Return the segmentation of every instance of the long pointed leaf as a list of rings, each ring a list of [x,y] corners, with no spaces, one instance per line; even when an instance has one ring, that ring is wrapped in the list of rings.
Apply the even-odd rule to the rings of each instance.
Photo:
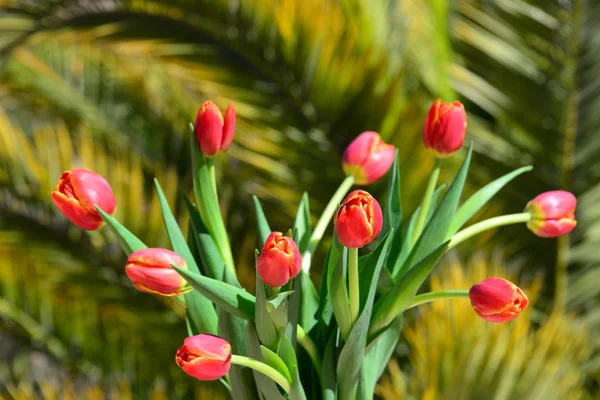
[[[253,195],[253,201],[255,206],[255,210],[260,241],[260,246],[262,247],[267,239],[270,233],[272,232],[265,215],[259,200],[257,196]]]
[[[136,251],[143,249],[148,247],[144,243],[114,218],[106,213],[96,205],[96,209],[99,213],[109,228],[118,239],[121,246],[124,252],[128,255]]]
[[[400,168],[398,156],[399,153],[397,149],[391,170],[388,187],[387,200],[384,211],[384,226],[382,232],[383,235],[393,229],[398,229],[402,220],[402,215],[401,192],[400,187],[401,183],[400,178]]]

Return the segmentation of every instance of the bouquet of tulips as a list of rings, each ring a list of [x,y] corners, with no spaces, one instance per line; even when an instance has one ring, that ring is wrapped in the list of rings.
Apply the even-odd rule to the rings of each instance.
[[[400,339],[403,313],[410,308],[433,301],[469,297],[474,312],[490,322],[506,322],[516,317],[529,304],[526,294],[512,282],[493,276],[467,289],[418,293],[440,257],[447,251],[480,232],[508,224],[523,223],[539,237],[555,237],[569,233],[577,225],[574,216],[576,198],[564,190],[543,193],[527,204],[524,212],[496,217],[462,228],[503,186],[532,167],[525,166],[493,181],[461,203],[461,196],[473,150],[468,148],[465,159],[447,190],[437,184],[441,160],[463,147],[467,117],[461,102],[447,103],[437,100],[432,106],[424,126],[424,145],[436,154],[436,162],[419,208],[406,220],[402,214],[398,158],[395,147],[384,142],[376,132],[363,132],[346,149],[342,160],[346,177],[313,227],[307,195],[302,198],[294,222],[280,232],[273,231],[255,197],[257,226],[261,242],[256,253],[256,293],[249,293],[239,284],[226,228],[220,213],[213,158],[228,150],[234,136],[236,113],[231,104],[223,115],[212,102],[203,103],[191,128],[194,199],[186,201],[191,223],[187,238],[182,233],[156,180],[156,189],[172,249],[150,248],[113,217],[117,203],[109,184],[99,175],[81,168],[63,173],[51,198],[68,219],[83,229],[96,230],[105,225],[115,234],[129,258],[124,270],[137,290],[159,296],[170,296],[186,305],[187,336],[179,349],[173,349],[176,363],[189,375],[201,381],[220,380],[234,399],[372,399],[376,384]],[[334,229],[320,284],[315,286],[310,278],[312,256],[332,220]],[[355,185],[368,185],[382,178],[389,171],[389,187],[383,210],[378,201],[365,190],[348,191]]]

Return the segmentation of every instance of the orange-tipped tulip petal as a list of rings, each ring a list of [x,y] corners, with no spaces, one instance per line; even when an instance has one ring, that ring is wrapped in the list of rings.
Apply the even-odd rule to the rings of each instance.
[[[186,338],[183,345],[177,350],[175,359],[177,364],[189,375],[199,380],[204,381],[216,380],[226,375],[230,369],[231,361],[231,345],[225,340],[217,336],[205,334],[201,334]]]
[[[125,269],[128,277],[133,282],[136,289],[143,292],[157,295],[168,296],[177,296],[189,292],[191,289],[183,278],[172,268],[171,264],[187,269],[187,266],[183,258],[176,253],[166,249],[156,248],[147,248],[136,251],[130,255]]]
[[[511,282],[501,278],[493,277],[485,280],[473,286],[469,292],[471,303],[476,313],[482,318],[491,322],[504,322],[512,320],[516,317],[527,307],[529,302],[527,296],[521,289]]]
[[[282,232],[272,232],[268,237],[260,254],[256,261],[257,272],[263,281],[263,282],[272,287],[278,287],[287,284],[289,280],[297,276],[301,268],[301,256],[297,245],[291,237],[283,236]]]
[[[334,221],[335,229],[341,244],[349,248],[360,248],[372,242],[380,233],[382,228],[383,220],[381,207],[375,198],[365,191],[361,190],[357,190],[350,193],[344,200],[334,217]]]
[[[432,104],[425,122],[423,137],[425,147],[432,150],[440,157],[445,157],[457,152],[464,142],[467,124],[467,118],[464,107],[458,100],[451,103],[444,103],[439,99]]]
[[[527,224],[527,227],[538,236],[548,238],[561,236],[569,233],[574,229],[577,224],[574,214],[577,203],[577,199],[572,193],[559,190],[542,193],[528,203],[525,210],[530,213],[532,218]]]
[[[393,164],[396,148],[392,145],[386,144],[376,132],[369,131],[361,133],[346,149],[343,158],[343,169],[346,174],[355,176],[355,183],[359,185],[368,185],[380,179],[389,169]]]

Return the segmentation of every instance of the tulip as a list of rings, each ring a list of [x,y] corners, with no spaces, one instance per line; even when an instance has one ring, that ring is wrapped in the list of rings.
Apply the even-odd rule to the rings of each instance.
[[[291,237],[285,236],[280,232],[272,232],[268,237],[260,254],[256,261],[257,272],[263,281],[263,282],[272,287],[279,287],[284,285],[291,279],[297,276],[301,268],[301,256],[297,245]]]
[[[521,289],[511,282],[501,278],[493,277],[485,280],[471,287],[469,294],[472,306],[477,314],[484,319],[491,322],[504,322],[512,320],[522,312],[527,307],[529,302],[527,296]]]
[[[380,178],[389,170],[393,163],[395,156],[395,147],[390,144],[386,144],[376,132],[368,131],[360,134],[346,149],[343,156],[343,169],[346,175],[353,175],[355,179],[355,183],[359,185],[368,185],[376,181]]]
[[[467,124],[467,118],[463,104],[458,101],[451,103],[444,103],[439,99],[434,102],[429,111],[425,124],[423,138],[425,147],[433,150],[439,158],[451,155],[461,147],[464,141]]]
[[[187,269],[187,265],[182,257],[170,250],[158,248],[146,248],[136,251],[130,255],[125,269],[128,277],[133,282],[136,289],[142,292],[158,295],[167,296],[177,296],[189,292],[192,288],[188,286],[186,281],[177,271],[172,268],[172,264],[182,268]]]
[[[231,361],[231,345],[225,340],[217,336],[206,334],[201,334],[186,338],[183,345],[177,350],[175,358],[177,364],[189,375],[201,381],[205,381],[216,380],[226,375],[230,369]]]
[[[225,112],[225,118],[222,114],[218,107],[210,101],[205,101],[197,113],[194,131],[201,151],[205,156],[210,157],[217,155],[227,150],[230,146],[233,140],[236,120],[236,114],[233,105],[229,104]]]
[[[372,242],[381,232],[383,220],[381,207],[375,198],[365,191],[361,190],[357,190],[350,193],[344,200],[334,216],[334,223],[336,232],[341,244],[349,248],[360,248]]]
[[[52,200],[62,213],[72,222],[81,228],[88,230],[97,230],[105,224],[95,207],[97,206],[109,215],[113,215],[116,208],[116,200],[111,188],[107,181],[101,176],[91,171],[84,169],[73,169],[75,170],[63,172],[59,180],[55,191],[51,193]]]
[[[526,207],[526,212],[530,212],[531,220],[527,223],[527,227],[536,235],[542,237],[549,238],[561,236],[567,234],[573,230],[577,224],[574,214],[577,202],[577,200],[572,193],[559,190],[542,193],[529,202]]]

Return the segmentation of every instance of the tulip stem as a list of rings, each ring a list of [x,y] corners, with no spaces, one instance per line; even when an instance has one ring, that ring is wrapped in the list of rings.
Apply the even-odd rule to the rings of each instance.
[[[333,195],[319,219],[312,234],[306,249],[302,256],[302,267],[305,273],[309,273],[311,262],[311,257],[323,236],[328,225],[339,205],[347,193],[354,183],[354,176],[348,175],[344,180]]]
[[[320,380],[322,377],[322,367],[321,369],[322,362],[321,358],[315,344],[310,337],[303,329],[300,325],[297,325],[297,339],[298,343],[303,347],[308,354],[315,368]]]
[[[448,248],[452,248],[466,240],[478,234],[487,230],[506,225],[521,223],[525,223],[531,220],[531,216],[527,211],[522,213],[518,213],[500,216],[488,219],[470,226],[460,231],[452,237]]]
[[[437,291],[424,293],[416,296],[406,310],[416,307],[420,305],[432,302],[437,300],[465,298],[469,297],[469,290],[444,290],[442,291]]]
[[[440,171],[440,160],[436,156],[433,170],[430,176],[424,195],[421,205],[417,221],[412,235],[411,242],[411,248],[415,244],[421,234],[424,227],[425,223],[429,210],[431,201],[438,179]]]
[[[352,324],[354,324],[358,318],[359,311],[360,295],[359,283],[358,260],[358,248],[349,248],[348,257],[348,279],[349,291],[350,313]]]
[[[290,393],[291,387],[290,382],[278,371],[272,367],[264,363],[254,359],[248,357],[237,355],[231,355],[231,363],[233,364],[250,368],[265,375],[270,378],[282,387],[286,393]]]

